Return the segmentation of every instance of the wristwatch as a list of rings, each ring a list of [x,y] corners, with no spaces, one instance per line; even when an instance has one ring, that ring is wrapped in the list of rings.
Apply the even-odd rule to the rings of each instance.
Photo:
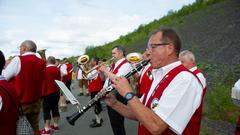
[[[137,95],[133,92],[127,92],[124,97],[124,98],[126,101],[127,102],[131,100],[134,96],[135,96]]]

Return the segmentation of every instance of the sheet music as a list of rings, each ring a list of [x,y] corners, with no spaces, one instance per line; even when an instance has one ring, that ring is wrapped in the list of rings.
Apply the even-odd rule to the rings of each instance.
[[[58,86],[63,92],[69,100],[71,103],[71,104],[76,105],[80,105],[79,101],[77,100],[66,86],[62,81],[56,80],[55,81]]]

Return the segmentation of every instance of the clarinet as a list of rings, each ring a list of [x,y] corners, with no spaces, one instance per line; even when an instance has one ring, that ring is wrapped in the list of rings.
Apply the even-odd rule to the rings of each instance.
[[[115,90],[113,86],[111,85],[107,87],[101,91],[96,95],[95,96],[94,98],[89,101],[87,105],[84,106],[75,113],[70,116],[66,117],[66,118],[70,125],[75,125],[75,121],[80,117],[88,110],[94,105],[95,105],[97,101],[98,101],[114,90]],[[124,76],[127,78],[128,78],[132,75],[139,71],[145,66],[148,64],[149,60],[145,60],[141,62],[134,68],[128,73]]]

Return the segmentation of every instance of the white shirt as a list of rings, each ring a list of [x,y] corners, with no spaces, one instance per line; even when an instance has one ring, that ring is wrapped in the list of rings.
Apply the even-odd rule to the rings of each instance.
[[[21,69],[21,62],[19,57],[17,56],[18,57],[14,57],[11,61],[3,71],[3,75],[7,81],[8,80],[9,80],[14,77],[18,75]],[[27,52],[23,54],[22,55],[22,56],[29,55],[37,55],[33,52]]]
[[[96,69],[87,74],[87,78],[85,79],[89,80],[92,80],[97,78],[98,76],[98,71]]]
[[[50,64],[49,64],[45,67],[56,67],[56,65]]]
[[[126,63],[121,66],[116,74],[118,76],[123,76],[130,72],[132,69],[133,68],[131,64],[127,62],[128,63]],[[115,66],[113,72],[115,69],[116,68],[117,68],[120,63],[126,59],[124,58],[123,58],[119,60],[115,63]],[[108,86],[109,84],[109,80],[111,79],[107,78],[104,84],[103,88],[109,87]]]
[[[240,78],[234,85],[234,87],[237,87],[235,88],[240,89]]]
[[[61,77],[62,77],[68,74],[67,71],[67,65],[66,64],[62,64],[60,67]]]
[[[0,96],[0,111],[1,111],[3,104],[3,103],[1,95]],[[0,80],[5,80],[5,79],[1,74],[0,76]]]
[[[83,73],[82,69],[84,68],[82,64],[81,66],[80,64],[81,68],[78,67],[77,80],[86,79],[83,77]]]
[[[159,101],[157,101],[157,105],[153,110],[162,120],[168,124],[170,129],[174,131],[175,133],[180,134],[183,132],[186,126],[190,120],[192,116],[201,103],[202,93],[203,89],[202,86],[196,77],[192,74],[188,72],[184,71],[183,71],[176,76],[165,89]],[[176,62],[175,62],[158,69],[153,69],[152,74],[154,79],[147,97],[145,105],[149,99],[149,98],[152,94],[155,88],[165,75],[174,68],[180,65],[181,63],[182,62],[178,61]],[[142,100],[145,95],[140,99]]]
[[[233,86],[231,93],[231,97],[239,102],[240,100],[240,79],[234,84],[234,88]],[[238,105],[239,105],[239,103],[235,103]]]
[[[206,88],[207,82],[206,84],[206,79],[202,73],[200,71],[199,74],[198,72],[196,76],[199,78],[199,79],[204,88]],[[190,69],[188,69],[192,72],[196,70],[198,68],[196,66]]]

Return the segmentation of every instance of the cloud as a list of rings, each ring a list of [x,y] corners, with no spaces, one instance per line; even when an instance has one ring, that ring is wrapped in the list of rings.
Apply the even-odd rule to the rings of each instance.
[[[128,15],[124,15],[126,16],[113,17],[115,16],[88,16],[70,16],[72,17],[64,16],[60,16],[56,18],[53,25],[55,27],[48,32],[46,32],[46,40],[50,42],[57,42],[55,43],[63,42],[68,43],[93,44],[101,44],[105,42],[108,42],[115,39],[120,35],[126,34],[127,33],[131,31],[135,28],[137,28],[141,20],[141,17],[136,15],[130,16]]]
[[[79,55],[83,54],[87,46],[100,45],[110,42],[116,39],[121,35],[124,35],[132,31],[142,24],[147,23],[162,16],[172,8],[175,9],[177,5],[179,9],[183,5],[180,3],[189,3],[189,0],[181,1],[154,0],[150,2],[143,0],[128,0],[116,1],[104,0],[100,1],[94,0],[76,0],[68,1],[70,0],[55,1],[57,0],[49,1],[45,0],[37,2],[35,1],[24,0],[24,2],[2,0],[0,6],[0,30],[1,34],[0,41],[0,48],[9,56],[18,54],[18,47],[23,40],[30,39],[37,43],[38,49],[47,49],[46,54],[47,56],[51,55],[56,56],[61,58],[65,57],[69,57],[73,55]]]

